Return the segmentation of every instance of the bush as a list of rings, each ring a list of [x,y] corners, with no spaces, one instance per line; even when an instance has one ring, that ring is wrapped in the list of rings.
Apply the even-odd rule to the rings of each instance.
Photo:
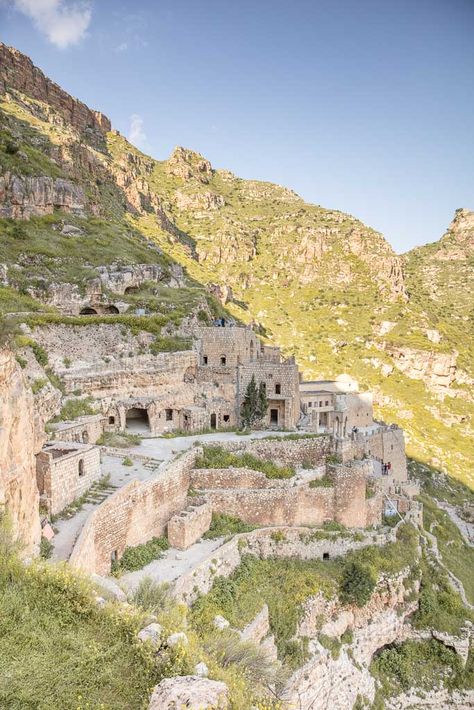
[[[136,605],[144,611],[157,615],[168,612],[172,605],[173,601],[170,591],[170,585],[167,583],[156,583],[150,577],[146,577],[140,581],[138,586],[129,597],[129,602]]]
[[[128,467],[133,466],[133,461],[130,457],[126,456],[122,461],[122,465]]]
[[[40,557],[43,559],[48,559],[51,557],[54,547],[53,543],[46,538],[42,536],[40,543]]]
[[[211,525],[208,531],[204,532],[203,539],[214,539],[223,536],[227,536],[242,533],[249,532],[255,529],[257,526],[245,523],[238,517],[221,513],[213,513]]]
[[[360,607],[364,606],[370,598],[376,586],[376,579],[374,574],[369,567],[357,562],[351,562],[344,567],[339,592],[342,603],[355,604]]]
[[[48,364],[48,356],[44,348],[37,343],[32,341],[30,345],[31,348],[38,363],[39,364],[44,367]]]
[[[326,474],[325,474],[320,478],[314,479],[310,481],[309,486],[310,488],[325,487],[331,487],[335,486],[331,478]]]
[[[223,469],[232,467],[247,468],[258,471],[263,472],[267,478],[291,478],[295,473],[294,467],[286,466],[281,467],[269,461],[264,461],[248,453],[245,453],[240,455],[229,452],[219,446],[205,446],[203,450],[203,455],[196,458],[195,468],[212,468]]]
[[[73,420],[80,416],[91,415],[96,413],[96,410],[92,407],[93,400],[90,396],[84,399],[68,399],[62,407],[59,415],[52,420],[53,422]]]
[[[103,445],[118,448],[128,448],[140,445],[141,443],[141,439],[139,435],[125,432],[104,432],[97,441],[97,445]]]
[[[135,571],[141,569],[152,561],[161,558],[163,551],[169,550],[169,543],[166,537],[154,537],[145,543],[135,546],[126,548],[120,560],[112,562],[112,574],[117,576],[124,571]]]

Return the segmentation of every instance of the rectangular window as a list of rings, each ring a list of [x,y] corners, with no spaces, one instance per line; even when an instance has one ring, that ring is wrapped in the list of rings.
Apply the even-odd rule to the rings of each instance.
[[[329,406],[329,401],[325,401],[325,405],[326,407]]]
[[[208,363],[208,356],[203,356],[203,365],[207,365]]]
[[[172,421],[173,419],[173,410],[171,409],[166,409],[165,411],[166,417],[166,421]]]
[[[279,384],[275,384],[275,393],[277,394],[281,394],[281,384],[277,383]]]
[[[312,407],[312,402],[308,402],[308,407]]]

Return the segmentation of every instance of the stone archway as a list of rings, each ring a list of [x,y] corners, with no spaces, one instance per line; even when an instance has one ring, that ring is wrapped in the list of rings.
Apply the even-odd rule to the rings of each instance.
[[[118,314],[120,313],[118,308],[114,305],[104,306],[103,313],[106,314]]]
[[[80,310],[79,315],[98,315],[98,313],[96,309],[90,306],[86,306]]]
[[[146,409],[142,407],[133,407],[128,409],[126,413],[126,429],[129,431],[139,432],[142,431],[150,431],[150,425],[148,413]]]
[[[217,417],[216,413],[211,413],[210,420],[210,428],[213,429],[217,429]]]

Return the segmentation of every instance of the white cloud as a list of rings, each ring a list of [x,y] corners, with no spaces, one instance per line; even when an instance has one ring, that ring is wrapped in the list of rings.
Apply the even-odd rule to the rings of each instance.
[[[128,48],[128,43],[126,42],[122,42],[122,43],[118,45],[115,49],[116,52],[123,52],[127,50]]]
[[[128,135],[128,140],[138,148],[143,150],[148,147],[148,143],[145,131],[144,132],[143,123],[144,125],[143,119],[140,115],[136,114],[132,114],[130,118],[130,127]]]
[[[62,49],[75,44],[83,39],[90,24],[92,12],[89,0],[80,0],[76,2],[69,2],[65,0],[14,0],[16,9],[20,11],[32,20],[40,32],[44,34],[51,43]]]

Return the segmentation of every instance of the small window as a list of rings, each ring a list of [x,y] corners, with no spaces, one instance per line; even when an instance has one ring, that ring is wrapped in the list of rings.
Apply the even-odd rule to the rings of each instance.
[[[221,365],[226,365],[226,356],[221,356],[220,361]]]
[[[308,402],[308,407],[312,407],[312,402]]]
[[[393,452],[393,448],[394,448],[392,443],[391,445],[391,449]]]
[[[273,379],[273,374],[271,373],[269,373],[268,376],[269,379]]]
[[[281,384],[277,383],[276,385],[275,383],[275,393],[277,394],[281,394]]]
[[[226,414],[224,415],[223,416],[223,420],[226,424],[227,423],[230,421],[230,415]]]
[[[84,475],[84,462],[81,458],[78,463],[78,473],[79,477],[85,476]]]
[[[113,550],[111,554],[111,562],[113,563],[118,561],[118,550]]]
[[[173,410],[171,409],[166,409],[165,412],[166,417],[166,421],[172,421],[173,419]]]
[[[109,416],[108,421],[109,424],[111,425],[115,424],[115,417],[113,416]]]
[[[323,555],[323,560],[329,560],[330,558],[330,556],[329,552],[324,552]]]
[[[208,363],[208,356],[203,356],[203,365],[207,365]]]
[[[326,407],[329,406],[329,401],[325,401],[325,405]]]

